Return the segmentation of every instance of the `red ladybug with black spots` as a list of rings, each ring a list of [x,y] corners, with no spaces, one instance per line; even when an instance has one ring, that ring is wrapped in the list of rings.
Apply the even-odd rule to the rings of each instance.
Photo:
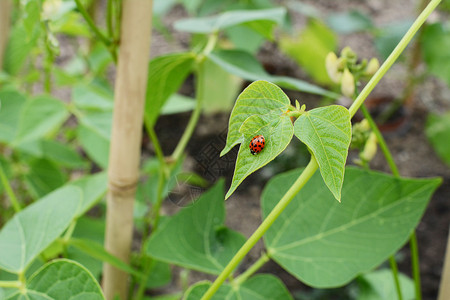
[[[265,139],[263,135],[258,135],[253,137],[249,145],[250,151],[253,155],[255,155],[261,152],[263,149],[265,145]]]

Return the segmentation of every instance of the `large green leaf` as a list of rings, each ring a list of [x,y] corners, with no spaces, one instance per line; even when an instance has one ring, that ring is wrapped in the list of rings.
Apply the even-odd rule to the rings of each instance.
[[[62,166],[70,168],[82,168],[86,167],[87,163],[75,150],[65,143],[58,142],[53,140],[41,140],[40,144],[42,151],[43,156],[47,159],[57,163]]]
[[[341,190],[344,178],[345,165],[351,138],[351,117],[349,112],[344,106],[333,105],[332,106],[320,107],[304,113],[296,121],[294,125],[295,135],[304,143],[305,143],[314,155],[318,163],[324,181],[335,197],[339,202],[341,197]]]
[[[89,271],[85,267],[74,261],[63,259],[51,262],[45,265],[34,274],[27,283],[26,290],[23,292],[19,291],[7,299],[10,300],[24,300],[28,299],[35,300],[51,300],[72,299],[95,300],[103,300],[105,299],[98,283]]]
[[[286,9],[279,7],[279,8],[252,10],[240,10],[228,11],[215,16],[180,20],[175,23],[175,28],[181,31],[185,31],[193,33],[202,33],[204,34],[211,33],[239,24],[246,23],[256,31],[261,32],[257,26],[261,26],[267,30],[268,26],[267,22],[278,24],[282,24],[286,13]],[[253,21],[266,21],[257,25]],[[251,22],[251,24],[247,23]]]
[[[271,118],[276,119],[289,108],[290,100],[278,86],[266,81],[256,81],[249,85],[239,96],[232,111],[229,122],[228,132],[226,145],[220,155],[223,156],[233,148],[236,144],[244,142],[244,136],[239,130],[244,121],[249,117],[253,115],[267,116],[271,116]]]
[[[335,31],[339,33],[346,34],[356,32],[373,30],[375,28],[373,23],[369,16],[359,11],[355,10],[350,10],[352,11],[348,11],[341,13],[334,13],[330,15],[327,19],[327,24]]]
[[[342,191],[342,203],[336,202],[317,173],[313,176],[274,223],[265,236],[265,243],[271,258],[300,280],[314,287],[334,287],[343,285],[357,276],[377,266],[398,250],[406,242],[422,216],[432,194],[440,183],[441,179],[416,179],[396,178],[385,174],[348,167]],[[275,177],[267,184],[262,196],[263,214],[265,218],[277,203],[282,195],[288,190],[302,171],[296,170]]]
[[[216,50],[209,54],[208,58],[228,72],[244,79],[252,81],[257,80],[266,80],[283,87],[304,92],[336,98],[337,95],[318,86],[298,79],[284,76],[277,76],[271,75],[265,71],[262,65],[251,54],[241,50]]]
[[[450,165],[450,112],[443,115],[430,114],[427,120],[425,132],[431,144],[436,152],[439,156],[446,164]]]
[[[259,274],[250,278],[239,285],[234,284],[232,285],[226,283],[221,286],[217,292],[211,299],[214,300],[220,300],[224,299],[231,300],[265,300],[269,299],[284,300],[289,300],[293,299],[280,279],[272,275],[266,274]],[[188,300],[200,300],[203,295],[212,284],[209,282],[199,282],[188,289],[183,299]]]
[[[48,96],[40,96],[34,99],[30,99],[24,106],[22,110],[18,126],[18,130],[16,138],[14,142],[16,144],[38,139],[60,126],[67,118],[69,114],[63,102]]]
[[[16,90],[8,89],[0,91],[0,142],[11,143],[14,139],[16,134],[21,112],[24,105],[26,101],[26,98]]]
[[[146,247],[148,255],[159,260],[208,273],[219,274],[225,266],[246,240],[242,235],[225,227],[223,224],[225,219],[225,211],[223,197],[223,181],[221,181],[205,193],[191,206],[185,208],[161,226],[151,237]]]
[[[63,187],[27,207],[17,214],[10,220],[6,224],[0,231],[0,268],[4,269],[10,272],[17,273],[24,271],[30,263],[64,231],[74,218],[82,196],[79,189],[74,187]]]
[[[83,109],[109,110],[113,110],[113,94],[112,92],[96,86],[92,84],[87,85],[85,84],[79,84],[73,88],[72,93],[72,100],[77,107]]]
[[[176,53],[157,57],[150,61],[149,70],[144,117],[147,126],[153,126],[157,119],[163,106],[171,95],[178,91],[179,88],[186,78],[191,72],[195,62],[195,55],[192,53]]]

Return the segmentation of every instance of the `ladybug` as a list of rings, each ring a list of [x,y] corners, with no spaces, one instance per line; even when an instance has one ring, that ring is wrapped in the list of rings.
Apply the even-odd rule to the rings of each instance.
[[[253,137],[249,145],[250,151],[253,155],[255,155],[261,152],[263,149],[265,145],[265,137],[264,139],[263,135],[258,135]]]

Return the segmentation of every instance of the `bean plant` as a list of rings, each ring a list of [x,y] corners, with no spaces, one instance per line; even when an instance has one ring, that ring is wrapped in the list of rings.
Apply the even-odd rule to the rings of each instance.
[[[114,93],[107,74],[120,61],[122,1],[108,0],[105,8],[106,28],[102,29],[95,20],[96,1],[40,1],[13,1],[12,26],[0,80],[0,168],[1,190],[5,195],[0,220],[0,299],[105,299],[101,286],[102,264],[107,263],[127,276],[125,299],[294,299],[284,284],[276,275],[257,273],[270,259],[305,284],[318,289],[341,287],[357,280],[360,284],[358,299],[421,299],[417,244],[414,232],[433,193],[441,182],[440,178],[402,178],[382,135],[364,104],[365,99],[393,64],[440,1],[431,0],[381,66],[375,58],[359,59],[357,49],[344,48],[339,54],[324,52],[321,63],[325,70],[315,72],[312,66],[306,71],[320,83],[335,84],[333,91],[296,78],[269,74],[255,56],[262,42],[275,40],[274,28],[286,25],[287,10],[265,1],[239,1],[220,14],[216,1],[206,1],[201,9],[188,1],[182,1],[193,17],[175,22],[174,29],[192,34],[192,44],[189,50],[157,56],[150,60],[145,101],[143,132],[150,141],[154,155],[142,159],[133,219],[139,241],[134,246],[128,263],[104,248],[106,195],[114,101]],[[162,215],[163,203],[180,178],[188,178],[189,184],[207,187],[207,182],[197,174],[182,172],[185,153],[201,115],[212,104],[227,110],[231,101],[214,98],[217,72],[252,82],[238,96],[231,111],[223,156],[238,146],[234,174],[229,187],[220,179],[190,205],[169,216]],[[275,175],[264,187],[261,197],[262,222],[248,238],[225,225],[225,203],[247,177],[280,156],[294,138],[307,146],[310,156],[308,165]],[[172,152],[167,154],[155,128],[161,115],[192,111],[187,125]],[[166,286],[173,278],[171,265],[216,276],[214,281],[200,281],[189,286],[189,272],[180,271],[182,289],[162,296],[150,297],[148,291]],[[354,100],[349,108],[335,104],[309,109],[301,99],[290,99],[283,90],[291,90],[318,95],[332,102],[343,95]],[[414,282],[398,271],[394,254],[409,240],[411,249]],[[55,63],[62,49],[58,40],[63,36],[78,49],[73,59],[64,66]],[[369,165],[378,144],[393,174],[370,170]],[[249,267],[238,273],[237,268],[248,253],[263,238],[264,251]],[[159,19],[167,7],[162,1],[156,1],[154,27],[168,35]],[[359,166],[346,166],[350,144],[360,149]],[[194,98],[177,94],[189,77],[194,83]],[[259,153],[251,153],[249,143],[260,134],[266,142]],[[62,101],[54,96],[61,87],[70,90],[70,101]],[[352,126],[351,119],[359,109],[366,120]],[[391,269],[378,267],[388,260]],[[79,45],[81,36],[90,42]],[[34,96],[36,88],[42,90],[42,95]],[[113,289],[104,294],[124,293]],[[385,282],[391,289],[378,288]],[[215,11],[213,16],[200,16]],[[227,201],[240,201],[235,196]],[[370,81],[360,90],[364,80]]]

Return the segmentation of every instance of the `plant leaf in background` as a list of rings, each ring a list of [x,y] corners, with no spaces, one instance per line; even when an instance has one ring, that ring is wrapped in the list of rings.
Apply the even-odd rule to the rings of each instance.
[[[334,13],[329,16],[326,21],[328,26],[336,32],[343,34],[347,34],[356,32],[367,31],[373,30],[375,28],[373,23],[371,19],[367,15],[355,10],[339,13]]]
[[[271,117],[271,119],[278,118],[289,108],[290,100],[280,88],[270,82],[264,81],[256,81],[249,85],[239,96],[231,113],[229,122],[227,140],[225,148],[222,151],[220,155],[223,156],[233,148],[236,144],[244,142],[244,135],[239,131],[244,121],[249,117],[253,115],[257,115]]]
[[[215,63],[231,74],[233,74],[249,81],[264,80],[269,81],[283,87],[304,92],[321,95],[333,98],[337,98],[337,95],[320,87],[305,81],[294,78],[283,76],[276,76],[268,74],[260,63],[256,60],[254,56],[247,52],[240,50],[216,50],[209,54],[209,58]]]
[[[234,284],[232,285],[226,283],[221,286],[217,292],[211,299],[214,300],[226,299],[231,300],[264,300],[268,299],[287,300],[291,300],[293,299],[289,292],[281,280],[273,275],[265,274],[258,274],[248,279],[239,285]],[[212,284],[209,282],[199,282],[188,289],[183,299],[188,300],[200,300],[203,295]]]
[[[397,300],[398,297],[395,285],[393,279],[392,271],[387,269],[381,269],[363,275],[357,279],[359,288],[358,300],[381,300],[390,299]],[[403,299],[414,299],[415,295],[414,290],[414,283],[410,278],[399,272],[399,280]]]
[[[348,167],[342,191],[342,203],[336,202],[317,172],[296,196],[267,232],[264,239],[269,256],[290,273],[310,286],[324,288],[340,286],[347,283],[360,274],[372,269],[383,262],[406,242],[422,216],[432,194],[441,182],[441,179],[415,179],[397,178],[381,173]],[[266,217],[284,194],[299,176],[302,170],[295,170],[277,176],[270,180],[263,191],[262,202],[263,215]]]
[[[427,119],[425,131],[428,139],[436,152],[441,159],[448,165],[450,165],[450,113],[447,113],[443,115],[430,114]]]
[[[314,109],[303,114],[295,121],[294,127],[295,135],[304,143],[305,143],[314,155],[318,164],[324,181],[337,200],[340,201],[341,191],[344,178],[345,166],[351,139],[351,117],[349,112],[344,106],[332,105]]]
[[[87,110],[92,110],[111,111],[113,108],[113,92],[107,88],[99,86],[94,83],[90,83],[88,84],[84,83],[82,84],[78,84],[72,88],[72,100],[76,107],[80,109]]]
[[[318,82],[324,84],[331,84],[331,81],[326,71],[325,64],[326,55],[330,52],[335,51],[337,44],[337,38],[335,35],[327,26],[317,19],[312,18],[308,20],[307,27],[301,32],[297,38],[286,37],[282,37],[280,41],[280,46],[281,50],[294,60],[310,75]]]
[[[56,163],[53,162],[46,159],[33,159],[28,163],[29,171],[24,178],[28,188],[33,197],[37,199],[42,197],[56,189],[60,187],[68,180],[67,176]]]
[[[17,273],[24,271],[34,259],[58,237],[59,237],[72,221],[77,211],[82,195],[79,189],[74,187],[64,187],[50,194],[25,208],[8,221],[4,227],[0,230],[0,263],[0,268],[4,269],[10,272]]]
[[[20,290],[6,299],[9,300],[34,299],[45,300],[75,299],[98,300],[105,300],[100,287],[97,281],[87,269],[77,262],[64,259],[49,262],[40,269],[27,281],[27,286],[24,295]]]
[[[195,55],[191,53],[175,53],[157,57],[150,61],[149,70],[144,117],[146,126],[153,126],[159,116],[161,108],[162,108],[171,95],[178,91],[179,88],[186,78],[191,72],[195,62]]]
[[[82,199],[78,207],[77,213],[77,217],[80,217],[84,214],[98,202],[100,198],[106,194],[107,188],[107,176],[106,172],[100,172],[102,173],[91,174],[70,182],[68,185],[79,188],[82,194]]]
[[[62,143],[57,141],[51,140],[41,140],[40,142],[42,150],[43,157],[60,165],[65,167],[72,168],[82,168],[86,167],[87,163],[78,153],[78,152],[73,149],[66,143]]]
[[[15,145],[26,142],[39,139],[41,138],[50,132],[56,129],[66,120],[69,115],[66,107],[62,101],[46,96],[40,96],[36,98],[28,100],[24,105],[20,116],[17,134],[13,142]]]
[[[410,27],[414,20],[404,20],[389,24],[377,29],[375,32],[375,45],[382,59],[386,59],[391,53],[394,49],[398,43]]]
[[[448,84],[450,84],[450,57],[446,51],[442,51],[446,47],[450,47],[450,31],[440,23],[434,23],[436,24],[427,25],[424,29],[421,43],[424,61],[426,62],[428,70],[433,74],[443,80]]]
[[[16,135],[21,112],[23,107],[27,100],[22,94],[15,90],[11,89],[4,89],[0,91],[0,102],[1,106],[0,111],[0,142],[11,143],[14,139]]]
[[[245,241],[245,238],[239,233],[229,229],[223,225],[225,218],[225,210],[223,198],[223,181],[219,181],[217,184],[206,192],[191,206],[183,208],[180,212],[163,224],[158,229],[151,237],[146,247],[148,255],[159,260],[208,273],[215,274],[219,274]]]
[[[252,29],[260,33],[261,29],[267,30],[271,26],[267,21],[271,23],[274,24],[282,24],[286,14],[286,9],[279,7],[280,8],[275,8],[255,10],[240,10],[228,11],[218,15],[214,16],[181,20],[176,22],[174,26],[177,30],[190,32],[193,33],[201,33],[206,34],[215,32],[236,25],[245,23],[250,25]],[[256,25],[255,21],[266,21],[261,25]]]
[[[190,111],[194,109],[196,103],[194,98],[189,97],[175,93],[169,97],[167,101],[161,109],[161,115],[177,114],[178,113],[186,112]]]

